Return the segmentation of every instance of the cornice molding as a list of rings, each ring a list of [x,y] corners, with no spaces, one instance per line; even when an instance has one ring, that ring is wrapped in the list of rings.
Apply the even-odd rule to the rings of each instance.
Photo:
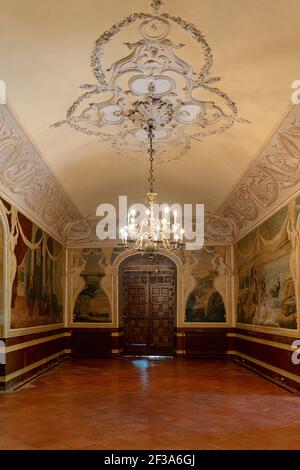
[[[231,219],[233,224],[236,228],[236,240],[266,218],[273,212],[285,201],[291,197],[299,190],[300,176],[300,106],[295,105],[291,108],[286,117],[278,127],[253,163],[223,205],[218,213],[221,216]]]
[[[64,192],[56,179],[6,105],[0,105],[0,191],[2,196],[14,204],[22,212],[60,241],[65,244],[64,227],[73,220],[80,218],[80,214]]]

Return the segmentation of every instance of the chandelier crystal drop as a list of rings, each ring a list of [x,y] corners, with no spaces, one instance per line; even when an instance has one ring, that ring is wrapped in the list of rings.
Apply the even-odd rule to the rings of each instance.
[[[147,129],[149,164],[149,191],[146,197],[146,214],[139,223],[136,218],[136,214],[135,210],[131,210],[128,215],[128,225],[121,229],[121,246],[125,249],[149,255],[151,259],[154,258],[159,249],[178,254],[183,250],[184,246],[183,238],[184,234],[184,230],[177,219],[178,214],[175,210],[171,215],[167,206],[164,209],[162,217],[159,212],[158,195],[154,189],[155,178],[154,177],[154,144],[155,126],[152,118],[146,121]],[[155,109],[155,100],[152,96],[153,106]],[[170,223],[170,217],[173,217],[173,224]],[[147,102],[151,102],[150,95]],[[139,118],[143,119],[143,115]]]

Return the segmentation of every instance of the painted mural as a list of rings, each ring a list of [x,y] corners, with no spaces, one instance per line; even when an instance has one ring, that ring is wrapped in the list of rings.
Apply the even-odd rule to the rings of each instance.
[[[63,321],[63,291],[62,287],[63,277],[63,249],[61,245],[34,225],[32,227],[32,240],[34,248],[25,247],[27,246],[20,241],[16,245],[17,267],[16,274],[13,282],[12,291],[10,324],[12,329],[45,325],[60,323]]]
[[[107,284],[107,280],[109,280],[109,275],[106,275],[110,265],[110,255],[108,261],[103,252],[99,249],[95,250],[83,250],[83,252],[77,255],[77,261],[75,260],[74,266],[79,266],[76,280],[76,274],[74,278],[75,284],[73,290],[75,299],[75,303],[73,313],[73,322],[77,322],[82,323],[86,322],[90,323],[107,322],[111,322],[111,310],[108,293],[110,288]]]
[[[299,214],[300,202],[299,198],[283,208],[262,224],[239,242],[236,247],[239,282],[237,305],[237,319],[239,323],[268,327],[274,327],[290,329],[297,329],[297,307],[295,287],[297,276],[296,264],[299,253]]]
[[[2,206],[6,212],[10,232],[8,246],[10,256],[9,277],[10,319],[10,328],[14,329],[56,324],[63,322],[63,286],[64,252],[63,247],[55,240],[8,204],[3,201]]]
[[[231,268],[225,263],[226,255],[226,247],[214,247],[205,247],[200,251],[190,252],[186,252],[185,257],[185,261],[183,269],[184,273],[184,286],[186,301],[186,311],[185,320],[188,322],[219,322],[224,323],[226,320],[226,281],[232,274]]]

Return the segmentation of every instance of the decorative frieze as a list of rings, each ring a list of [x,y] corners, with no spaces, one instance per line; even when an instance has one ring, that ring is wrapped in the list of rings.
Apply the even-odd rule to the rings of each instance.
[[[295,105],[290,111],[257,158],[245,174],[240,183],[236,186],[231,194],[220,210],[219,215],[232,220],[232,225],[236,227],[236,237],[238,238],[264,218],[284,201],[291,197],[299,188],[300,178],[300,107]]]
[[[55,178],[13,116],[6,105],[0,105],[0,188],[2,195],[14,202],[16,206],[32,217],[50,233],[61,241],[65,241],[64,236],[64,227],[71,221],[80,218],[80,214],[70,201]]]

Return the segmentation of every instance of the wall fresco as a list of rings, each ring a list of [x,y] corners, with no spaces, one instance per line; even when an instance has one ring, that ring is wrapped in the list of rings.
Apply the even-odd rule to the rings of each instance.
[[[299,198],[280,210],[245,237],[236,245],[238,275],[239,279],[237,305],[237,319],[238,323],[268,327],[274,327],[292,329],[297,329],[297,307],[295,286],[297,281],[297,269],[296,260],[299,247]]]

